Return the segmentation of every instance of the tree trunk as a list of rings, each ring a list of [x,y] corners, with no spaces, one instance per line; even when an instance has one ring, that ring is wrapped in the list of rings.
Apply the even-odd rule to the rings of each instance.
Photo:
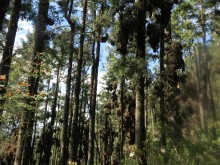
[[[47,95],[45,102],[44,116],[43,125],[43,131],[41,132],[45,132],[46,124],[46,115],[48,107],[49,97],[49,95]],[[51,74],[51,72],[47,82],[47,89],[46,93],[49,93],[50,88]]]
[[[144,74],[146,69],[144,64],[143,67],[140,72],[139,70],[138,73],[138,78],[136,86],[136,99],[135,120],[135,143],[137,147],[138,154],[137,158],[139,165],[146,165],[147,161],[145,157],[144,145],[145,139],[145,117],[144,100],[145,100],[144,83],[145,79]],[[145,34],[146,14],[146,0],[138,0],[137,5],[137,18],[136,33],[137,31],[136,38],[136,57],[141,64],[143,64],[145,60]]]
[[[104,147],[103,160],[103,165],[109,165],[109,158],[108,160],[109,156],[109,151],[108,153],[109,149],[109,144],[108,146],[109,142],[109,136],[110,138],[109,133],[109,123],[108,119],[109,121],[108,116],[107,114],[105,117],[105,127],[104,140],[103,138],[104,143]]]
[[[207,95],[208,103],[209,107],[207,107],[211,110],[212,116],[212,132],[213,140],[216,140],[217,136],[216,132],[216,128],[215,124],[217,120],[216,115],[216,110],[214,102],[213,95],[212,87],[210,79],[210,69],[208,65],[207,56],[207,52],[206,47],[207,43],[206,26],[206,11],[204,5],[205,2],[201,1],[200,2],[202,6],[201,11],[201,15],[199,16],[203,19],[201,21],[202,35],[203,45],[205,50],[204,51],[204,63],[205,73],[204,73],[206,78],[205,89],[206,89],[205,94],[206,97]]]
[[[22,163],[22,155],[24,143],[25,135],[27,128],[27,116],[23,116],[28,114],[23,111],[21,117],[20,125],[19,130],[18,139],[16,152],[15,157],[14,165],[21,165]]]
[[[204,119],[204,111],[202,103],[202,95],[199,93],[203,90],[201,90],[201,86],[200,71],[201,73],[200,69],[199,64],[200,66],[199,57],[195,57],[196,76],[197,86],[197,95],[199,110],[199,124],[198,124],[201,130],[204,130],[205,127],[204,124],[205,126],[204,122],[205,124]]]
[[[124,119],[125,105],[124,101],[125,87],[125,76],[123,75],[121,79],[120,85],[121,89],[120,94],[120,99],[121,111],[120,109],[121,113],[121,135],[120,139],[121,137],[120,152],[119,161],[122,160],[123,160],[123,150],[125,137],[124,124]],[[125,61],[125,55],[122,55],[122,62],[124,65]]]
[[[3,112],[3,108],[2,107],[5,101],[4,96],[5,95],[7,91],[7,87],[9,79],[9,76],[11,64],[13,50],[16,34],[17,30],[17,26],[19,18],[19,16],[21,5],[21,0],[14,0],[13,3],[12,13],[9,24],[7,36],[6,34],[6,40],[3,52],[2,57],[0,68],[0,75],[5,76],[5,80],[0,82],[1,87],[0,88],[0,96],[4,98],[1,98],[0,101],[0,117],[1,117]],[[5,0],[3,2],[3,6],[4,4],[4,3]],[[5,7],[7,8],[6,5]],[[1,27],[1,23],[0,25]]]
[[[87,132],[88,128],[85,124],[85,117],[87,106],[88,101],[87,97],[88,99],[87,89],[85,90],[83,90],[81,96],[81,100],[79,116],[80,121],[79,124],[79,152],[78,157],[80,161],[83,157],[85,162],[86,162],[88,158],[88,139],[89,137],[88,132],[89,134],[88,130]],[[86,82],[83,82],[83,86],[85,83]],[[80,165],[80,162],[79,163]]]
[[[49,124],[48,123],[47,128],[45,132],[42,133],[46,135],[42,137],[44,141],[45,142],[46,142],[44,146],[43,147],[42,145],[44,154],[40,157],[40,161],[42,165],[49,165],[50,162],[51,152],[53,137],[54,130],[54,126],[56,115],[57,102],[58,98],[59,84],[59,76],[60,72],[61,62],[59,62],[58,71],[57,69],[56,85],[55,89],[54,98],[51,110],[51,120]]]
[[[39,5],[39,10],[37,18],[37,22],[35,27],[34,38],[33,48],[32,65],[32,70],[30,74],[29,80],[29,84],[28,91],[29,89],[30,96],[34,96],[37,95],[38,88],[40,76],[39,73],[40,73],[40,69],[41,57],[44,50],[45,42],[44,44],[45,39],[46,21],[48,16],[49,0],[40,0]],[[25,137],[25,139],[23,147],[23,157],[22,164],[24,165],[28,165],[30,164],[30,160],[32,157],[31,146],[32,148],[32,138],[34,122],[35,110],[33,109],[31,110],[25,109],[22,121],[27,122],[27,126],[23,132],[24,134],[20,136]],[[39,105],[35,104],[31,103],[34,101],[31,97],[28,98],[27,99],[27,105],[33,108]],[[36,70],[38,74],[36,76]],[[17,142],[20,143],[22,142]]]
[[[100,55],[100,41],[97,42],[96,53],[96,57],[94,57],[94,51],[93,53],[92,66],[91,77],[91,81],[90,98],[90,109],[89,114],[90,112],[89,125],[89,165],[93,165],[94,163],[94,148],[95,130],[95,123],[96,105],[97,88],[98,80],[98,71]],[[99,30],[98,33],[98,38],[100,38],[101,34],[101,30]]]
[[[67,84],[66,87],[65,103],[64,107],[63,124],[63,128],[61,146],[61,165],[65,165],[67,164],[68,154],[69,139],[68,136],[68,130],[70,130],[70,128],[68,128],[68,121],[69,117],[70,101],[71,88],[72,74],[72,67],[74,50],[74,46],[75,28],[75,23],[70,21],[69,17],[66,17],[70,25],[71,29],[71,39],[69,45],[70,52],[69,53],[68,72],[66,84]],[[70,10],[69,13],[71,10],[70,8]]]
[[[165,126],[166,124],[165,119],[166,121],[165,116],[165,112],[164,95],[164,85],[165,87],[164,83],[165,81],[164,64],[164,28],[163,31],[161,35],[160,48],[160,121],[161,125],[160,140],[161,144],[164,149],[166,148],[166,139]],[[163,154],[164,158],[164,163],[166,163],[167,162],[165,154],[164,156]]]
[[[80,37],[79,46],[79,50],[77,59],[77,63],[76,80],[75,88],[74,97],[75,95],[74,102],[74,110],[73,121],[72,130],[71,141],[70,156],[70,160],[74,162],[78,161],[77,160],[77,154],[79,141],[78,128],[79,107],[80,103],[80,99],[79,99],[81,88],[81,76],[83,57],[84,40],[85,36],[86,19],[87,15],[87,0],[84,0],[83,8],[83,12],[82,25]]]
[[[5,15],[6,13],[11,0],[1,0],[0,13],[0,32],[2,29],[3,21],[5,17]],[[19,7],[19,5],[17,9],[20,10]],[[15,11],[14,9],[13,11]]]

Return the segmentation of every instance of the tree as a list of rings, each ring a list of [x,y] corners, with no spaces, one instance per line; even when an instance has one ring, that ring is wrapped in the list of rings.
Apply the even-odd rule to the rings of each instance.
[[[100,56],[100,45],[101,45],[100,41],[101,35],[101,31],[102,25],[98,24],[95,24],[93,25],[94,29],[97,29],[97,33],[95,30],[93,37],[94,37],[93,41],[92,60],[91,80],[90,97],[90,108],[89,112],[90,116],[89,121],[89,152],[88,157],[89,165],[93,165],[94,163],[94,153],[95,127],[96,106],[97,89],[98,81],[98,72]],[[104,11],[104,7],[106,4],[107,3],[103,0],[101,3],[101,6],[98,17],[100,20],[102,16],[102,14]],[[94,7],[94,19],[96,19],[96,12],[95,8],[97,7]],[[97,43],[95,38],[98,38]],[[96,5],[94,0],[94,6]],[[96,49],[95,47],[96,45]]]
[[[34,36],[31,31],[22,42],[22,47],[15,50],[9,49],[9,53],[15,52],[16,56],[10,54],[5,56],[3,48],[0,56],[11,59],[10,63],[2,65],[8,59],[3,59],[0,68],[8,67],[8,75],[0,75],[0,84],[5,93],[2,96],[2,111],[3,109],[0,138],[0,164],[78,164],[101,164],[105,165],[116,164],[195,164],[201,163],[218,164],[219,152],[218,128],[219,114],[220,83],[218,50],[219,36],[219,0],[189,0],[185,1],[171,0],[103,0],[99,1],[95,0],[59,0],[49,4],[50,0],[40,0],[38,5],[30,0],[26,0],[21,3],[19,15],[21,20],[32,20],[35,27]],[[103,61],[103,68],[106,73],[103,79],[101,92],[97,94],[98,83],[99,67]],[[3,30],[1,34],[1,47],[7,44],[7,31]],[[13,3],[20,0],[13,0],[7,13],[14,15]],[[34,16],[35,10],[38,10],[38,15]],[[6,77],[8,82],[6,87]]]
[[[6,35],[6,40],[4,48],[1,62],[0,73],[1,76],[5,77],[3,81],[0,82],[1,87],[0,88],[0,94],[1,98],[0,103],[0,116],[2,116],[3,111],[3,107],[5,100],[4,98],[6,93],[7,89],[6,90],[8,84],[9,78],[10,69],[13,53],[14,44],[16,35],[18,22],[19,18],[19,15],[21,7],[21,0],[14,0],[13,2],[13,6],[12,11],[13,11],[11,16],[9,25],[8,30],[7,37]]]
[[[51,120],[46,127],[46,129],[42,134],[42,140],[44,145],[41,146],[41,151],[42,149],[43,153],[40,158],[39,163],[39,164],[43,164],[47,165],[50,164],[51,151],[53,142],[54,140],[53,136],[54,134],[54,126],[55,124],[57,104],[59,87],[60,76],[60,72],[62,65],[62,61],[60,60],[59,59],[58,64],[56,79],[56,82],[54,94],[54,97],[51,109],[51,116],[50,114]]]
[[[79,141],[79,137],[77,132],[79,131],[78,122],[79,112],[80,106],[80,100],[79,100],[81,89],[81,76],[83,55],[85,34],[86,21],[87,15],[87,0],[84,0],[83,3],[83,10],[82,21],[82,25],[80,33],[80,37],[78,53],[77,62],[76,79],[74,97],[74,110],[73,121],[71,139],[70,157],[70,161],[74,162],[78,161],[77,158],[77,154]]]
[[[6,11],[7,13],[8,7],[9,5],[11,0],[2,0],[0,10],[0,30],[1,32],[2,28],[3,21],[5,17]]]
[[[31,159],[33,155],[31,147],[33,147],[31,141],[32,143],[32,137],[34,122],[35,110],[32,108],[38,106],[33,102],[34,100],[34,95],[35,97],[38,93],[38,88],[40,77],[40,65],[45,45],[45,41],[46,21],[48,17],[49,1],[47,0],[41,0],[39,3],[39,7],[36,25],[35,24],[34,41],[33,46],[32,67],[28,84],[30,84],[28,88],[31,97],[27,99],[27,104],[31,106],[31,110],[25,109],[22,116],[21,117],[21,121],[19,130],[20,134],[18,142],[18,146],[19,146],[16,152],[15,165],[25,164],[29,164]]]
[[[65,17],[69,24],[71,29],[70,35],[71,37],[69,44],[69,54],[68,71],[67,80],[66,85],[67,83],[66,91],[65,102],[65,106],[63,118],[63,124],[62,141],[62,151],[61,164],[67,164],[68,147],[69,143],[68,142],[70,137],[68,137],[68,122],[69,116],[70,102],[70,98],[72,75],[72,71],[74,47],[75,28],[76,25],[75,21],[72,21],[71,18],[73,7],[73,1],[68,1],[69,4],[66,5],[71,6],[65,12]],[[70,127],[69,129],[71,129]]]
[[[136,2],[137,12],[136,39],[136,57],[142,66],[141,71],[139,71],[137,80],[136,89],[136,99],[135,120],[135,144],[137,145],[137,149],[139,153],[138,157],[138,161],[139,165],[143,164],[147,164],[147,160],[146,160],[144,151],[145,133],[145,107],[144,105],[145,101],[144,84],[145,80],[145,76],[143,71],[146,69],[144,64],[143,63],[145,60],[145,34],[146,14],[146,8],[147,2],[144,0],[140,0]]]

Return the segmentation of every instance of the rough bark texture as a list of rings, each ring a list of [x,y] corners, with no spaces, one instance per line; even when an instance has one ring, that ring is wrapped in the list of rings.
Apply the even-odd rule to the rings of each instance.
[[[11,0],[1,0],[0,13],[0,30],[1,32],[2,28],[3,21],[5,17],[5,15],[6,13]],[[19,9],[19,6],[18,7]]]
[[[19,18],[19,16],[21,5],[21,0],[14,0],[13,3],[12,14],[10,20],[9,26],[8,28],[8,32],[6,36],[6,40],[3,52],[0,68],[0,75],[4,75],[5,76],[5,80],[0,82],[1,87],[0,88],[0,96],[2,96],[3,97],[7,90],[6,89],[8,84],[10,68],[11,64],[13,50],[16,34],[17,30],[17,26]],[[0,116],[1,116],[3,112],[3,108],[2,107],[6,99],[0,98]]]
[[[145,79],[144,74],[145,66],[143,65],[142,71],[138,71],[138,78],[136,86],[136,100],[135,121],[135,143],[137,147],[138,153],[139,153],[137,158],[140,165],[146,165],[147,163],[145,156],[144,146],[145,136],[145,115],[144,102],[145,98],[144,87],[144,83]],[[137,45],[136,52],[136,57],[140,63],[145,61],[145,33],[146,13],[146,1],[144,0],[139,0],[137,3],[137,18],[136,33],[137,31],[136,38],[136,47]]]
[[[81,30],[79,46],[79,50],[77,60],[77,64],[76,79],[75,90],[74,97],[75,95],[74,102],[74,110],[73,121],[72,130],[71,141],[70,156],[70,160],[76,162],[77,160],[77,156],[79,140],[79,136],[78,132],[79,130],[78,126],[78,122],[80,103],[80,99],[79,99],[81,88],[81,76],[83,57],[83,50],[84,46],[85,30],[86,25],[87,9],[87,0],[84,0],[83,5],[83,11],[82,26]]]

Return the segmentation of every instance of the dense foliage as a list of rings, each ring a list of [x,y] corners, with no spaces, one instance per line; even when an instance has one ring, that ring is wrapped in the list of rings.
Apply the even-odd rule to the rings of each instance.
[[[116,165],[123,164],[128,165],[137,164],[141,165],[176,164],[188,165],[193,164],[220,164],[220,105],[219,101],[220,95],[220,4],[219,0],[9,0],[2,0],[0,10],[0,164],[6,165],[65,165],[86,164]],[[24,24],[30,24],[29,31],[25,30]]]

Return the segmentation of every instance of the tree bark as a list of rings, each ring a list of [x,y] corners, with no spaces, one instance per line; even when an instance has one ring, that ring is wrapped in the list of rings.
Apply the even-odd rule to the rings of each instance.
[[[39,9],[37,18],[37,22],[35,26],[34,38],[33,49],[32,64],[32,68],[29,79],[28,78],[29,86],[28,88],[30,95],[27,99],[27,105],[33,108],[32,110],[25,109],[23,113],[24,113],[23,117],[25,118],[21,119],[28,124],[23,132],[24,134],[20,137],[25,137],[24,141],[22,159],[22,165],[28,165],[30,164],[30,160],[32,157],[32,148],[31,150],[32,144],[32,138],[34,122],[35,111],[34,108],[38,105],[31,103],[34,101],[33,96],[37,95],[38,88],[40,77],[39,72],[40,74],[40,66],[43,50],[44,52],[45,42],[44,44],[45,38],[46,22],[48,15],[49,4],[49,0],[40,0],[39,5]],[[38,74],[36,76],[36,70]],[[22,142],[17,142],[20,143]]]
[[[93,165],[94,163],[94,147],[95,129],[95,123],[96,105],[97,88],[98,80],[98,69],[99,65],[100,51],[100,41],[97,42],[96,53],[96,57],[93,57],[92,70],[91,77],[91,81],[90,98],[90,111],[89,128],[89,165]],[[100,37],[100,33],[99,31],[98,38]]]
[[[65,106],[64,104],[64,108],[63,123],[63,128],[61,146],[61,165],[65,165],[67,164],[68,154],[69,139],[68,136],[68,130],[70,130],[70,128],[68,128],[68,121],[69,117],[70,101],[71,88],[72,74],[72,67],[74,50],[74,46],[75,28],[75,23],[70,20],[68,16],[66,16],[66,18],[70,25],[71,29],[71,39],[69,45],[69,54],[68,71],[66,84]],[[69,13],[71,11],[71,7],[70,9]]]
[[[5,15],[6,13],[11,0],[1,0],[0,13],[0,32],[2,29],[3,21],[5,17]],[[19,9],[19,6],[18,7]]]
[[[6,34],[6,40],[3,52],[0,68],[0,75],[1,75],[5,76],[5,80],[0,82],[1,87],[0,88],[0,96],[2,97],[0,100],[0,117],[2,116],[3,110],[3,106],[5,102],[4,95],[6,94],[7,90],[7,88],[6,90],[8,84],[9,78],[10,69],[11,65],[13,49],[16,35],[18,23],[20,10],[21,6],[21,0],[14,0],[13,3],[12,13],[9,24],[7,36]],[[3,6],[4,4],[4,3],[5,0],[3,2]]]
[[[121,90],[120,88],[121,92],[120,90],[120,99],[121,111],[120,109],[121,113],[121,137],[120,152],[119,160],[123,160],[123,153],[124,155],[123,150],[125,137],[124,124],[124,120],[125,104],[124,100],[125,90],[125,76],[123,75],[121,79],[120,86]],[[122,63],[125,63],[125,55],[123,55],[121,57],[122,59]]]
[[[78,150],[79,138],[78,132],[79,130],[78,126],[78,122],[80,103],[80,99],[79,99],[81,88],[81,76],[83,57],[83,50],[84,46],[85,30],[86,25],[87,9],[87,0],[84,0],[83,5],[83,14],[81,31],[80,38],[79,46],[79,50],[77,59],[77,63],[76,80],[75,88],[74,97],[75,95],[74,102],[74,110],[73,121],[72,130],[71,141],[70,156],[70,160],[74,162],[78,161],[77,160],[77,154]]]
[[[138,154],[137,158],[139,165],[146,165],[147,161],[145,157],[144,145],[145,139],[145,118],[144,99],[145,101],[144,83],[145,79],[144,74],[146,69],[144,64],[143,67],[140,72],[139,70],[138,73],[138,78],[136,86],[136,99],[135,120],[135,143],[137,147]],[[145,61],[145,34],[146,14],[146,0],[139,0],[135,3],[137,3],[137,18],[136,33],[137,31],[136,38],[136,57],[140,63]]]
[[[59,79],[61,63],[60,61],[59,64],[57,71],[56,84],[54,96],[54,98],[51,110],[51,120],[49,124],[48,123],[47,128],[45,132],[42,133],[46,135],[41,137],[46,139],[42,139],[47,143],[43,146],[43,152],[44,154],[40,157],[40,161],[42,165],[49,165],[50,162],[51,152],[53,137],[54,130],[54,126],[56,115],[57,102],[58,98],[59,84]]]
[[[160,116],[161,128],[160,132],[161,130],[160,140],[162,147],[166,148],[166,139],[165,126],[166,124],[165,119],[166,121],[165,116],[165,112],[164,95],[164,85],[165,87],[164,83],[165,81],[164,64],[164,28],[163,31],[161,35],[160,48]],[[165,158],[166,159],[164,155],[164,162],[166,161]]]
[[[18,140],[16,152],[15,157],[14,165],[21,165],[22,163],[22,155],[24,143],[25,135],[27,127],[27,116],[23,116],[27,114],[24,111],[23,110],[21,117],[20,125],[19,129]]]

